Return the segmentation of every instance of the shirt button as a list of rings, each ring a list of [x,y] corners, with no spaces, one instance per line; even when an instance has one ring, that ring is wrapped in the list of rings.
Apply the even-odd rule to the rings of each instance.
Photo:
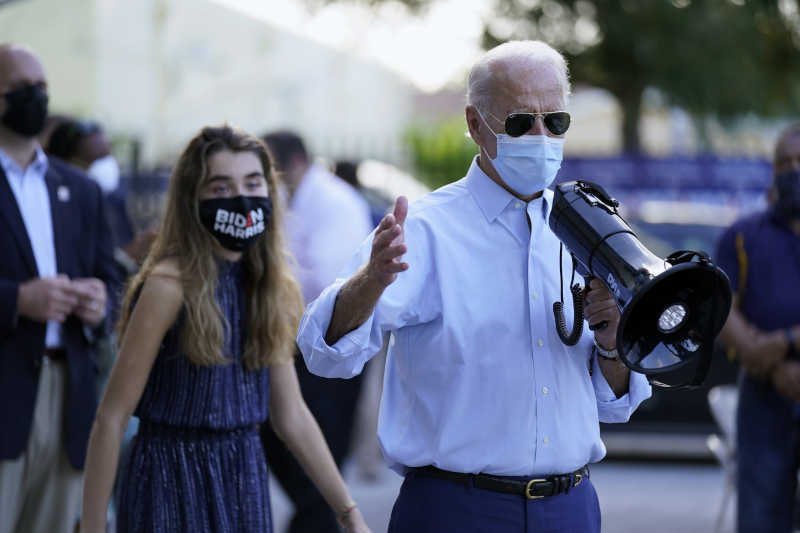
[[[549,439],[550,438],[546,437],[543,440],[544,445],[549,443]]]
[[[535,291],[532,295],[533,299],[537,299],[538,297],[538,295]]]
[[[543,393],[546,394],[547,394],[548,390],[545,386],[542,390]]]
[[[518,202],[516,203],[515,203],[514,207],[517,208],[521,207],[520,206],[520,203]]]
[[[540,338],[537,343],[539,347],[543,346],[543,342]]]

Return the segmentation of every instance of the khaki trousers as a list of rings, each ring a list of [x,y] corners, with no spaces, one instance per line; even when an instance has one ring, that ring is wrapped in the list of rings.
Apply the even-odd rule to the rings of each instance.
[[[66,455],[63,425],[65,400],[67,392],[67,370],[65,361],[52,361],[44,356],[39,382],[30,437],[25,450],[18,459],[0,461],[0,533],[73,533],[81,500],[83,473],[73,468]]]

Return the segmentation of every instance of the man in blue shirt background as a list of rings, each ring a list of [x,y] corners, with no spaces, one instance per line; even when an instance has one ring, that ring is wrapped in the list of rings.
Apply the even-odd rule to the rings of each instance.
[[[719,266],[729,274],[734,294],[733,305],[727,322],[719,337],[737,352],[744,370],[740,390],[737,437],[738,457],[738,512],[739,532],[793,532],[793,512],[800,456],[800,297],[800,123],[783,132],[776,144],[774,166],[775,181],[770,192],[770,206],[767,210],[739,221],[726,231],[721,239],[717,256]]]
[[[548,186],[557,176],[569,117],[565,111],[570,90],[566,61],[556,50],[539,41],[517,41],[496,47],[476,62],[469,75],[466,116],[471,137],[481,149],[464,179],[435,191],[409,206],[403,196],[332,284],[306,309],[297,340],[310,371],[321,376],[348,378],[361,372],[365,363],[379,351],[385,333],[391,332],[377,436],[389,467],[405,477],[390,523],[390,532],[493,531],[600,532],[600,508],[585,465],[606,455],[597,422],[624,422],[651,391],[643,374],[631,374],[616,356],[616,328],[621,315],[608,289],[597,279],[586,296],[585,314],[590,325],[606,320],[610,327],[585,336],[573,347],[564,346],[556,331],[551,308],[563,289],[558,268],[571,272],[570,254],[559,255],[559,242],[546,223],[554,200]],[[566,301],[565,315],[573,317],[572,302]],[[591,357],[593,340],[601,356]]]

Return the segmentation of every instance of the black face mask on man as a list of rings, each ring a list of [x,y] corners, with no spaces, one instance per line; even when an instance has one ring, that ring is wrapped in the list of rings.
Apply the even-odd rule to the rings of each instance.
[[[775,177],[775,185],[778,195],[778,199],[775,206],[776,211],[784,217],[790,220],[800,220],[800,172],[796,171],[791,171],[779,175]]]
[[[271,199],[267,197],[253,196],[239,196],[230,198],[216,198],[199,201],[198,211],[201,223],[224,248],[236,252],[243,252],[250,248],[264,231],[270,222],[273,206]]]
[[[8,92],[3,95],[6,103],[6,110],[0,121],[11,130],[25,137],[33,137],[40,133],[44,127],[47,115],[48,97],[45,91],[40,86],[32,85]]]

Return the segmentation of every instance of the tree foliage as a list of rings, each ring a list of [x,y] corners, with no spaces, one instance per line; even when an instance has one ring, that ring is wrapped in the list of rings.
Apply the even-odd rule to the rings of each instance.
[[[620,101],[623,113],[622,136],[626,152],[639,152],[639,119],[643,91],[649,87],[658,89],[668,104],[682,107],[697,117],[713,116],[726,120],[749,114],[771,117],[800,114],[800,0],[497,0],[497,7],[485,27],[483,43],[486,50],[511,39],[538,39],[549,43],[564,53],[569,62],[573,82],[590,84],[609,90]],[[399,2],[418,12],[438,0],[348,0],[375,6],[383,3]],[[304,0],[308,3],[322,5],[346,0]]]
[[[432,189],[436,189],[463,177],[467,172],[473,159],[478,152],[478,148],[472,140],[465,135],[466,127],[462,118],[432,125],[413,125],[407,133],[406,138],[411,150],[416,175]]]
[[[584,82],[607,89],[620,100],[623,110],[623,138],[626,151],[634,152],[639,150],[638,125],[642,93],[647,86],[658,89],[670,104],[681,106],[696,116],[714,115],[724,119],[750,113],[766,116],[797,114],[800,109],[800,18],[797,0],[500,0],[495,18],[486,25],[483,46],[490,48],[510,39],[541,39],[560,49],[568,58],[573,82]]]

